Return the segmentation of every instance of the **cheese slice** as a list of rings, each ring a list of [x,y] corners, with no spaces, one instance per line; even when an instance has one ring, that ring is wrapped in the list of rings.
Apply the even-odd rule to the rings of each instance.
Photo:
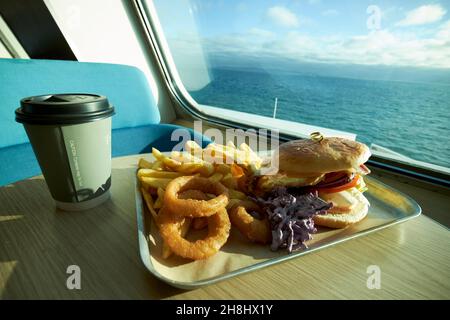
[[[367,205],[370,205],[368,200],[364,196],[362,193],[355,188],[351,188],[340,192],[332,193],[319,193],[319,197],[325,201],[333,203],[333,207],[326,212],[330,213],[348,213],[351,211],[361,202]]]
[[[275,175],[268,175],[259,177],[257,187],[262,190],[271,190],[276,187],[282,186],[287,187],[299,187],[315,185],[323,179],[324,174],[318,176],[310,177],[289,177],[284,174],[277,174]]]

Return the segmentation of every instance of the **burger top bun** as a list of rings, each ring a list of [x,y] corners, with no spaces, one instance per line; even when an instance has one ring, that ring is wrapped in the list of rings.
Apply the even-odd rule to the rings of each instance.
[[[280,145],[278,150],[273,155],[279,157],[279,171],[290,176],[296,176],[300,177],[321,175],[325,173],[348,170],[352,171],[360,165],[366,162],[371,155],[370,150],[365,144],[343,138],[335,137],[328,137],[321,140],[317,139],[312,139],[294,140]]]

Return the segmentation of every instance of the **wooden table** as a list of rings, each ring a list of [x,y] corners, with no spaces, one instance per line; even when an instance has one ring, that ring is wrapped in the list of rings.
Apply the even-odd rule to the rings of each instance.
[[[413,220],[287,262],[193,291],[185,291],[173,288],[153,277],[141,263],[138,251],[133,175],[138,156],[113,159],[112,199],[105,204],[89,211],[73,213],[56,210],[42,176],[26,180],[0,188],[0,298],[5,299],[157,299],[165,298],[182,299],[407,299],[450,298],[450,235],[449,230],[423,215]],[[66,286],[67,275],[66,270],[69,265],[78,265],[81,269],[81,290],[68,290]],[[368,276],[367,267],[375,264],[381,268],[381,289],[368,289],[366,283]]]

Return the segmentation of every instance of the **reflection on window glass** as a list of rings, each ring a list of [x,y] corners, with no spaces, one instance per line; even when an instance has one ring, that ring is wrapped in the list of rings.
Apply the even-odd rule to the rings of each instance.
[[[1,41],[0,39],[0,58],[10,58],[12,57],[8,50],[7,49]]]
[[[273,117],[275,98],[277,102],[276,118],[315,125],[356,133],[357,139],[371,145],[378,145],[380,150],[405,159],[410,158],[450,168],[450,5],[448,1],[433,2],[393,0],[375,1],[342,1],[320,0],[276,1],[263,0],[245,1],[220,1],[156,0],[154,4],[183,83],[198,103]]]

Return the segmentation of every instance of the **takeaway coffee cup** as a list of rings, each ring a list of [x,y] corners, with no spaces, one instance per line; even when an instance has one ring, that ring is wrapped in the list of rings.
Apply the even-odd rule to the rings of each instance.
[[[109,191],[111,184],[111,117],[114,113],[114,107],[110,105],[108,99],[104,96],[92,94],[75,94],[54,94],[29,97],[21,100],[21,106],[15,111],[16,121],[23,124],[32,146],[52,196],[56,202],[57,207],[68,211],[85,210],[96,206],[107,200],[110,196]]]

